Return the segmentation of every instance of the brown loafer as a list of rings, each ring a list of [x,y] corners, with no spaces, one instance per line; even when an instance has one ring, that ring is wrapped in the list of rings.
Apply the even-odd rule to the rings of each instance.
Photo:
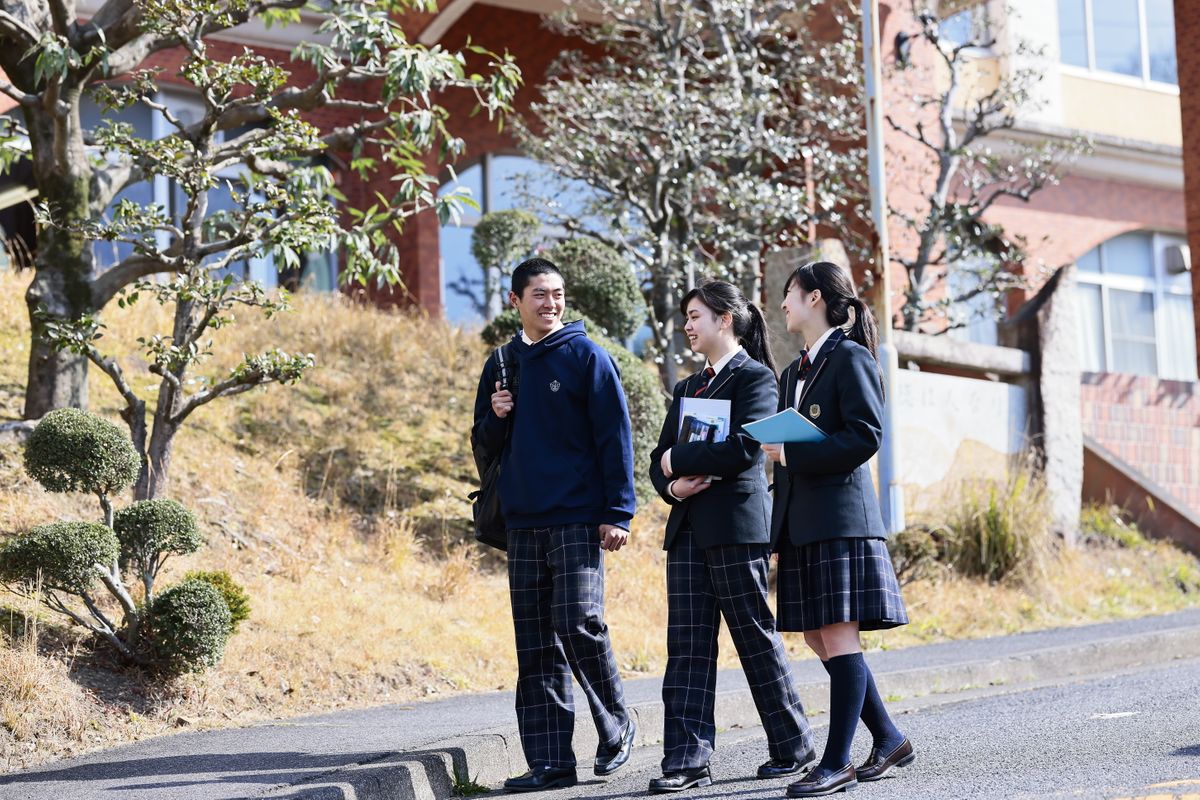
[[[885,755],[875,748],[872,749],[868,758],[856,771],[858,781],[863,782],[875,781],[882,778],[895,767],[906,767],[915,760],[914,748],[906,737],[903,742],[889,753]]]
[[[857,786],[856,772],[853,764],[848,764],[833,773],[818,766],[809,771],[807,775],[799,781],[789,785],[787,789],[787,798],[801,798],[825,796]]]

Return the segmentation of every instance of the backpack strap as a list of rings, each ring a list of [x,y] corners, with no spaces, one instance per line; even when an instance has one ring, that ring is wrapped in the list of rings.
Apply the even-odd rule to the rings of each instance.
[[[496,348],[494,352],[494,357],[496,368],[496,376],[500,384],[500,390],[506,390],[510,388],[511,382],[507,360],[506,344]]]

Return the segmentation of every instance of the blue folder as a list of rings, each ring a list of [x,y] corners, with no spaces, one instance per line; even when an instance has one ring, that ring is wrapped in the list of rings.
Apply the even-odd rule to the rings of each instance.
[[[744,424],[743,429],[757,441],[764,443],[816,442],[826,438],[826,434],[794,408],[789,408],[774,415],[755,422]]]

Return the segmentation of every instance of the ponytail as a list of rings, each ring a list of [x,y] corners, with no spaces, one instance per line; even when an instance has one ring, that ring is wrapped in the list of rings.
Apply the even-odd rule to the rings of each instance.
[[[771,348],[769,332],[765,319],[761,311],[755,304],[747,302],[747,309],[749,318],[745,332],[739,339],[751,358],[765,365],[773,372],[777,371]]]
[[[847,335],[853,340],[864,346],[878,362],[878,333],[877,324],[871,309],[859,298],[855,297],[849,302],[855,310],[853,324]]]
[[[739,288],[725,281],[714,280],[692,289],[680,301],[680,311],[686,317],[689,303],[694,299],[699,299],[705,306],[718,315],[731,313],[734,335],[750,357],[776,372],[776,368],[770,344],[768,330],[761,310],[748,301]]]

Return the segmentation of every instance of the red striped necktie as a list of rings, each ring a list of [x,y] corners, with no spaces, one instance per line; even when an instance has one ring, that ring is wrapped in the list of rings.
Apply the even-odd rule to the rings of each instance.
[[[705,368],[704,373],[705,378],[704,382],[697,390],[694,394],[694,397],[698,397],[706,390],[715,374],[715,370],[710,366]]]
[[[798,368],[798,380],[802,381],[806,380],[812,366],[807,350],[802,350],[800,361]]]

